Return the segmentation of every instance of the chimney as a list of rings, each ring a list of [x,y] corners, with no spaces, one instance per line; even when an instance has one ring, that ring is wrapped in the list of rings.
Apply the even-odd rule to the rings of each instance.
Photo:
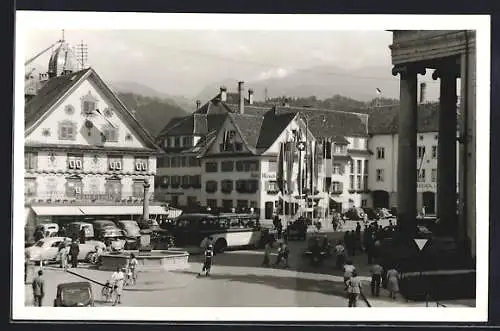
[[[199,110],[201,105],[201,101],[200,100],[196,100],[196,110]]]
[[[227,88],[225,86],[221,86],[220,89],[220,100],[223,102],[227,102]]]
[[[239,106],[239,113],[242,114],[244,113],[244,83],[245,82],[241,81],[239,82],[238,83],[238,88]]]
[[[253,89],[249,89],[248,92],[248,96],[249,104],[252,105],[253,105],[254,101],[254,93]]]

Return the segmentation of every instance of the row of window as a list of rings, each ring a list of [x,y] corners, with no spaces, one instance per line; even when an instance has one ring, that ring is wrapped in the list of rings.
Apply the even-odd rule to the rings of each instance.
[[[165,137],[164,140],[164,147],[167,148],[175,148],[188,147],[192,147],[194,143],[194,138],[191,136],[186,136],[182,137],[178,136],[176,137]]]
[[[166,188],[170,187],[175,189],[181,187],[185,189],[189,188],[193,188],[197,189],[201,188],[201,175],[192,175],[194,176],[186,175],[183,176],[175,175],[173,176],[157,176],[155,180],[155,186],[158,187]]]
[[[250,179],[248,180],[235,180],[235,188],[236,192],[244,194],[251,194],[256,193],[259,188],[259,180]],[[210,180],[205,183],[205,191],[208,193],[216,193],[218,190],[218,182],[214,180]],[[227,194],[231,193],[233,189],[233,181],[229,180],[222,180],[221,183],[221,192]]]
[[[350,173],[353,174],[355,173],[360,174],[368,174],[368,160],[359,160],[352,160],[350,164]],[[361,166],[364,164],[364,167]]]
[[[224,161],[220,162],[220,172],[231,172],[235,171],[240,172],[252,172],[259,171],[259,161],[251,160],[246,161]],[[218,172],[219,170],[219,162],[215,162],[211,161],[205,163],[205,172],[209,173]]]
[[[364,176],[360,175],[354,176],[356,175],[350,175],[349,178],[349,190],[368,190],[368,176],[366,173]]]
[[[218,200],[216,199],[207,199],[207,206],[214,209],[218,208],[219,206],[225,209],[230,209],[234,207],[234,200],[230,199],[222,199],[220,205],[218,204]],[[236,208],[240,210],[243,210],[249,208],[257,208],[257,201],[247,200],[236,200]]]
[[[66,159],[67,169],[72,170],[84,170],[84,158],[83,154],[68,153]],[[36,170],[38,167],[38,153],[34,152],[25,152],[25,170]],[[108,170],[113,171],[119,171],[123,170],[123,156],[108,156],[107,160]],[[148,171],[149,167],[149,159],[146,157],[135,157],[134,162],[134,170],[138,172],[143,172]],[[95,156],[93,161],[96,162],[98,161],[98,156]],[[48,158],[55,158],[55,155],[49,155]]]
[[[162,157],[159,157],[157,163],[157,167],[161,168],[166,167],[166,168],[187,167],[200,167],[201,165],[201,159],[198,158],[194,156],[176,156],[168,157],[170,156],[166,156]]]
[[[420,145],[421,146],[417,146],[417,157],[421,159],[422,158],[426,155],[426,146]],[[376,158],[379,159],[385,159],[385,148],[383,147],[377,147],[376,150]],[[431,148],[431,155],[432,159],[437,159],[438,154],[437,145],[433,145]]]
[[[77,123],[67,120],[66,120],[59,123],[58,128],[58,136],[59,140],[76,140],[77,130]],[[101,129],[101,136],[102,142],[117,142],[119,137],[118,132],[118,128],[109,124],[106,124]],[[90,136],[92,131],[88,130],[88,134]]]
[[[46,187],[42,190],[38,190],[37,183],[35,178],[25,178],[25,196],[31,197],[38,196],[52,196],[73,198],[77,198],[85,196],[97,196],[101,199],[110,200],[120,199],[122,196],[122,189],[123,185],[119,179],[113,180],[107,180],[105,184],[105,192],[100,192],[98,181],[91,181],[85,188],[81,179],[67,178],[65,185],[65,191],[61,192],[57,190],[57,182],[55,178],[50,178],[47,180]],[[140,198],[144,196],[144,180],[134,180],[132,184],[132,197]]]
[[[417,181],[420,182],[425,182],[426,180],[426,170],[421,168],[420,173],[417,169]],[[376,181],[379,182],[383,182],[384,180],[384,169],[376,169]],[[431,182],[436,182],[437,180],[437,168],[436,170],[435,168],[431,170]]]

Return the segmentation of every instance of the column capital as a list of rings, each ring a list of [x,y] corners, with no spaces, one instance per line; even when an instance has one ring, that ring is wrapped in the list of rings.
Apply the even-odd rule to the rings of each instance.
[[[456,79],[460,77],[460,73],[456,66],[448,65],[443,65],[434,70],[432,74],[432,80],[436,80],[443,77],[452,78]]]
[[[424,66],[413,64],[408,64],[406,65],[395,65],[392,69],[392,75],[395,76],[399,74],[400,74],[403,79],[407,77],[407,75],[414,74],[419,74],[424,75],[426,74],[426,70]]]

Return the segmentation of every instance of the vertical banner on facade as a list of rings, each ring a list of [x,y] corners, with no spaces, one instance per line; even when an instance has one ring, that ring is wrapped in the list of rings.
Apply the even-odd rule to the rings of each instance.
[[[288,194],[291,195],[294,190],[293,185],[293,180],[292,176],[293,172],[293,168],[292,147],[293,143],[289,141],[287,141],[285,146],[286,160],[286,173],[287,185]]]
[[[280,149],[278,153],[278,159],[277,180],[277,185],[282,196],[284,192],[284,143],[280,141]]]

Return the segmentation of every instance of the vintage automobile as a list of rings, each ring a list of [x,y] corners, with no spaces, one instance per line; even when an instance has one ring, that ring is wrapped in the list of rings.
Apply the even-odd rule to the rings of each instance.
[[[362,208],[352,207],[344,214],[344,217],[349,220],[363,220],[365,214],[363,209]]]
[[[32,261],[38,263],[41,261],[46,264],[50,262],[57,262],[59,259],[59,247],[65,238],[68,243],[71,243],[72,239],[68,237],[49,237],[40,240],[30,247],[26,248],[29,252],[31,262]],[[80,252],[79,250],[78,261],[87,261],[92,253],[95,249],[95,244],[91,242],[87,242],[84,244],[79,244]]]
[[[66,235],[71,238],[79,238],[80,236],[80,232],[82,228],[85,229],[85,235],[86,239],[89,239],[94,237],[94,228],[92,224],[91,223],[83,222],[71,222],[73,223],[69,223],[66,227]]]
[[[87,307],[94,306],[94,300],[92,288],[91,284],[88,282],[72,282],[70,283],[65,283],[57,285],[57,290],[56,297],[54,300],[54,307]]]
[[[104,232],[105,229],[113,229],[121,233],[121,231],[115,222],[110,220],[94,220],[92,223],[94,228],[95,238],[98,240],[103,240]],[[109,232],[109,230],[106,231]]]
[[[394,217],[390,211],[386,208],[377,208],[375,211],[380,219],[387,219],[392,218]]]
[[[101,237],[104,242],[105,243],[109,242],[110,244],[111,250],[116,251],[121,251],[125,249],[126,241],[125,235],[124,235],[123,231],[119,229],[115,226],[115,227],[110,226],[104,228],[101,233]]]
[[[289,240],[296,239],[305,241],[307,237],[307,220],[304,218],[298,218],[298,219],[288,225],[286,229],[287,233],[287,236]]]
[[[55,223],[44,223],[44,224],[37,225],[36,230],[40,229],[44,236],[45,237],[56,237],[59,231],[59,225]]]
[[[331,255],[331,249],[329,241],[328,241],[325,246],[324,237],[325,236],[313,235],[308,239],[308,245],[306,249],[303,254],[304,256],[309,258],[311,265],[316,267],[320,267],[325,259]]]

